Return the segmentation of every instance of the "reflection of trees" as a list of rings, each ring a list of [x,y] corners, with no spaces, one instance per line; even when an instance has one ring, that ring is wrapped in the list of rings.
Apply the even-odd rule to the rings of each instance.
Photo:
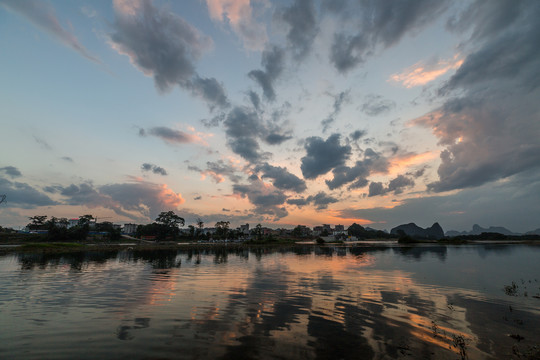
[[[110,259],[116,258],[119,252],[115,251],[87,251],[85,252],[61,253],[24,253],[18,254],[18,259],[22,270],[31,270],[37,267],[40,269],[52,268],[53,269],[66,264],[70,265],[71,269],[80,271],[86,265],[92,263],[98,265],[103,265]]]
[[[134,337],[130,331],[147,328],[150,326],[150,318],[135,318],[133,321],[133,325],[122,325],[118,326],[116,333],[118,340],[132,340]]]
[[[429,255],[434,255],[442,261],[446,260],[447,254],[447,246],[442,246],[430,245],[428,246],[410,246],[392,247],[394,253],[400,255],[404,257],[409,258],[420,261],[424,256]]]
[[[138,250],[127,252],[130,260],[136,263],[138,262],[142,262],[150,264],[153,269],[164,269],[179,268],[181,265],[181,261],[178,257],[178,250],[162,249],[154,249],[152,250]]]

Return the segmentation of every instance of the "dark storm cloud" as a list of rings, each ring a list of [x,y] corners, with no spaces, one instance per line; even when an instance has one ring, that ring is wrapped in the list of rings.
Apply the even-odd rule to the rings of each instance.
[[[380,95],[373,94],[369,94],[364,98],[364,102],[361,107],[361,110],[366,114],[370,116],[376,116],[380,114],[385,113],[395,108],[396,106],[395,102],[389,99],[385,99]]]
[[[31,0],[19,1],[21,0],[0,0],[0,5],[3,5],[9,9],[22,15],[35,25],[39,27],[55,37],[58,41],[74,50],[84,57],[96,63],[101,63],[99,59],[89,53],[87,49],[82,45],[74,35],[62,27],[56,16],[55,10],[49,3],[41,1]]]
[[[8,176],[9,176],[12,178],[18,177],[22,176],[22,173],[16,167],[12,166],[8,166],[0,168],[0,172],[2,172]]]
[[[153,164],[147,163],[143,163],[141,166],[141,170],[146,172],[150,171],[156,174],[165,176],[168,175],[167,171],[163,168],[159,166]]]
[[[299,178],[295,175],[289,172],[286,168],[273,166],[267,163],[256,167],[254,171],[262,173],[261,178],[269,178],[273,180],[273,184],[276,188],[284,190],[290,190],[295,192],[300,193],[306,190],[307,188],[305,181]]]
[[[255,176],[250,177],[250,184],[237,184],[233,185],[233,192],[243,197],[247,197],[251,204],[255,205],[254,212],[255,214],[271,216],[273,220],[277,220],[288,215],[287,210],[282,205],[286,202],[287,196],[283,192],[274,186],[265,184]]]
[[[205,100],[210,108],[228,106],[228,101],[222,86],[218,81],[212,78],[203,78],[198,75],[195,68],[195,62],[200,58],[201,54],[211,46],[212,42],[210,38],[202,34],[195,28],[180,17],[166,10],[155,7],[151,0],[139,0],[130,3],[124,2],[115,3],[115,21],[112,25],[114,31],[110,35],[111,45],[120,53],[129,56],[132,63],[147,75],[153,76],[157,88],[162,92],[170,91],[176,84]]]
[[[295,205],[299,207],[305,206],[309,204],[313,204],[317,210],[322,210],[327,208],[329,204],[335,203],[339,201],[338,199],[328,195],[323,192],[320,192],[315,195],[310,196],[306,198],[287,199],[287,203],[291,205]]]
[[[265,70],[254,70],[249,72],[248,76],[260,85],[263,91],[263,94],[266,99],[270,101],[275,101],[275,96],[274,83],[281,74],[284,68],[284,50],[276,46],[273,46],[263,51],[261,63],[264,69]]]
[[[158,127],[154,127],[147,130],[144,132],[157,137],[158,137],[167,142],[173,144],[193,143],[195,140],[194,136],[179,130],[173,129],[166,127],[160,126]]]
[[[363,0],[353,5],[354,13],[359,15],[353,18],[356,23],[357,31],[351,34],[345,32],[336,34],[332,45],[330,58],[336,69],[341,72],[346,72],[366,61],[366,58],[378,50],[389,47],[397,43],[405,34],[414,32],[434,20],[446,9],[447,1],[416,0],[392,1],[377,1]],[[344,7],[336,6],[334,10],[353,11]]]
[[[315,38],[319,30],[317,26],[317,16],[315,6],[313,0],[295,0],[291,6],[277,11],[276,13],[276,17],[284,22],[289,26],[289,30],[287,34],[287,39],[295,60],[302,60],[310,51]]]
[[[28,184],[20,182],[13,182],[0,177],[0,188],[1,193],[6,195],[6,199],[9,204],[17,205],[17,206],[30,209],[39,206],[44,206],[57,205],[58,203]],[[8,171],[14,173],[13,169]]]
[[[476,1],[459,17],[453,20],[453,24],[467,23],[472,15],[478,14],[467,27],[472,30],[471,39],[462,46],[473,49],[456,72],[439,91],[441,96],[450,95],[442,107],[412,122],[432,129],[440,143],[446,147],[441,153],[441,164],[438,169],[439,181],[429,184],[428,189],[437,192],[479,186],[487,182],[509,177],[540,165],[540,124],[538,120],[540,91],[540,49],[537,44],[540,37],[540,3],[536,1],[522,1],[510,10],[507,2]]]
[[[351,156],[351,147],[347,145],[341,146],[340,143],[340,134],[332,134],[326,141],[319,137],[310,137],[306,139],[305,148],[307,153],[306,156],[301,159],[301,168],[304,178],[309,179],[314,179],[321,175],[325,174],[334,168],[343,164]]]
[[[368,196],[370,197],[387,194],[388,193],[392,193],[395,195],[401,194],[405,188],[414,186],[414,181],[410,178],[403,175],[400,175],[390,181],[387,187],[384,187],[381,182],[371,182],[369,186],[369,191]]]

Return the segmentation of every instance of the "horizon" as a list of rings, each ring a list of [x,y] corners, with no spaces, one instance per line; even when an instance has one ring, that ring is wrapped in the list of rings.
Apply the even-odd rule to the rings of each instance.
[[[457,3],[449,1],[362,2],[322,0],[208,0],[202,1],[130,0],[62,2],[0,0],[0,28],[6,36],[0,38],[0,78],[0,114],[3,136],[0,145],[0,196],[7,195],[0,207],[0,227],[25,227],[30,216],[43,215],[71,218],[74,214],[90,214],[114,223],[151,223],[161,211],[172,210],[191,224],[199,217],[208,225],[226,219],[233,225],[258,223],[270,228],[353,223],[383,231],[412,222],[425,229],[437,221],[445,231],[470,231],[474,225],[503,227],[520,234],[540,228],[540,101],[540,49],[537,45],[540,29],[540,2],[525,0],[511,3],[471,0]]]

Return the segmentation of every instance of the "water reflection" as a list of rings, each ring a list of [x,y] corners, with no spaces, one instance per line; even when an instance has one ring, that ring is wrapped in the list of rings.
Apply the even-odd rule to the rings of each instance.
[[[526,274],[530,275],[527,292],[540,291],[538,262],[539,248],[523,246],[450,247],[440,246],[389,247],[385,246],[329,247],[309,246],[286,248],[213,248],[182,250],[125,251],[100,253],[94,252],[71,254],[24,254],[0,258],[0,271],[4,284],[0,290],[1,328],[17,326],[17,332],[0,334],[0,358],[48,357],[101,358],[315,358],[410,358],[455,359],[465,354],[471,359],[511,357],[518,351],[524,352],[539,343],[540,321],[539,300],[530,296],[507,297],[502,290],[506,278],[489,278],[495,290],[491,292],[485,289],[484,279],[493,275],[502,258],[508,266],[503,270],[517,281]],[[95,338],[98,354],[83,353],[79,343]],[[475,272],[465,272],[474,266]]]

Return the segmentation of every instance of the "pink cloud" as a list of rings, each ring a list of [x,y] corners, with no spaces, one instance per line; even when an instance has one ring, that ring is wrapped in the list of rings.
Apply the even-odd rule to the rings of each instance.
[[[463,62],[463,59],[459,59],[457,54],[452,60],[442,60],[432,64],[428,64],[421,62],[419,62],[404,70],[400,73],[392,75],[389,80],[400,83],[407,88],[424,85],[436,79],[450,71],[459,68]]]
[[[253,50],[262,50],[267,40],[266,30],[263,24],[257,23],[253,16],[253,11],[250,0],[206,0],[210,16],[214,21],[227,22],[233,30],[242,40],[247,48]]]

